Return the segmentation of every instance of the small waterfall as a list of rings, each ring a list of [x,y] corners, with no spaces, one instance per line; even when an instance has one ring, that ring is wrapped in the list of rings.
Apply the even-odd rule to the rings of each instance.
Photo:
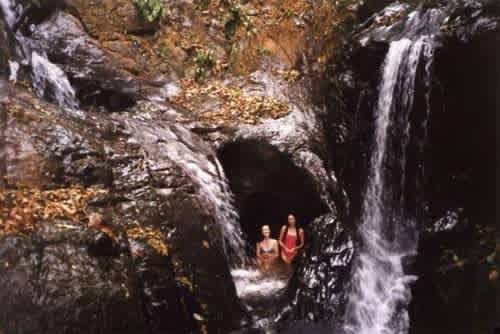
[[[46,96],[50,99],[54,100],[59,106],[74,109],[78,109],[78,104],[75,96],[75,92],[64,72],[59,67],[48,60],[46,56],[42,56],[33,50],[31,58],[33,81],[33,87],[37,96],[42,97]]]
[[[14,34],[18,49],[16,52],[19,61],[11,60],[12,65],[13,63],[31,64],[32,82],[35,94],[41,98],[46,98],[56,103],[61,107],[74,110],[78,109],[78,104],[75,92],[66,75],[58,66],[50,61],[40,45],[35,41],[18,32]],[[19,9],[14,0],[0,0],[0,10],[7,25],[12,28],[19,17]],[[17,78],[17,66],[10,66],[11,71],[10,76],[14,82]]]
[[[232,275],[235,281],[236,289],[239,297],[243,299],[252,297],[263,298],[269,297],[274,295],[284,288],[286,287],[286,280],[276,275],[264,275],[259,269],[232,269]]]
[[[15,10],[15,3],[11,0],[0,0],[0,8],[3,14],[5,22],[6,22],[9,27],[11,27],[15,24],[16,20],[17,14]]]
[[[173,138],[172,144],[168,144],[170,156],[191,176],[194,181],[198,183],[201,194],[214,209],[215,217],[223,235],[224,246],[227,256],[231,259],[233,263],[245,262],[246,259],[243,236],[239,222],[239,216],[233,205],[233,197],[228,182],[221,164],[215,155],[208,156],[201,153],[199,149],[192,149],[197,146],[190,132],[186,129],[179,126],[175,126],[175,131],[171,131],[169,135]]]
[[[191,132],[181,125],[157,124],[159,125],[151,127],[151,119],[145,115],[136,115],[132,118],[123,121],[133,130],[138,139],[148,147],[148,155],[163,157],[168,160],[172,160],[185,172],[198,187],[198,191],[206,205],[213,210],[216,222],[220,228],[224,243],[223,248],[234,266],[246,261],[243,235],[239,222],[239,216],[233,205],[233,198],[223,169],[216,155],[209,146],[197,139]],[[154,103],[150,103],[147,108],[155,109]],[[159,136],[163,139],[160,143],[156,140]]]
[[[407,145],[410,139],[410,115],[414,106],[417,77],[428,81],[422,86],[429,91],[434,43],[433,34],[427,34],[439,25],[441,14],[437,11],[430,11],[421,16],[419,10],[408,15],[407,25],[398,39],[391,42],[383,67],[376,113],[374,143],[369,170],[366,190],[363,201],[359,231],[362,243],[359,255],[355,263],[344,328],[347,334],[403,334],[408,332],[409,322],[407,307],[411,299],[410,285],[418,277],[405,274],[403,260],[416,256],[418,239],[418,234],[415,217],[405,212],[406,156]],[[429,92],[424,95],[427,109],[426,116],[429,111]]]
[[[18,76],[19,64],[18,62],[9,60],[9,81],[10,81],[16,84]]]

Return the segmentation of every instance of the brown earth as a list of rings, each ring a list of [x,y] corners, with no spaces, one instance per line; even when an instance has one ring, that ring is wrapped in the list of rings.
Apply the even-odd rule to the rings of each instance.
[[[110,51],[127,70],[139,76],[147,78],[172,77],[197,82],[197,86],[189,85],[190,92],[181,92],[180,96],[204,94],[193,92],[194,88],[204,91],[215,85],[223,85],[222,79],[246,76],[262,67],[293,73],[295,77],[300,76],[303,64],[307,63],[308,67],[320,72],[326,71],[326,61],[334,56],[344,38],[344,28],[355,16],[346,6],[337,6],[331,0],[313,1],[309,0],[235,1],[222,0],[185,2],[176,0],[165,3],[165,15],[155,23],[149,23],[141,18],[132,0],[71,0],[72,11],[78,16],[88,33],[99,41],[102,47]],[[241,121],[254,124],[258,118],[283,116],[287,107],[281,108],[277,113],[275,107],[261,109],[258,113],[250,112],[256,117],[235,117],[226,113],[224,108],[201,117],[206,121]],[[194,110],[192,101],[182,97],[176,99],[176,103],[188,110]],[[228,100],[226,96],[216,104],[225,105]]]

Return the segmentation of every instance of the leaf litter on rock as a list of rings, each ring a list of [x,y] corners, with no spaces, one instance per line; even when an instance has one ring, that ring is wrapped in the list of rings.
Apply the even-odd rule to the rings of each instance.
[[[11,189],[0,189],[0,236],[21,233],[28,233],[35,230],[38,222],[57,219],[67,220],[78,223],[83,223],[87,221],[87,206],[90,200],[108,192],[102,188],[92,187],[86,188],[79,186],[72,186],[72,187],[44,190],[37,188]],[[68,224],[59,224],[61,228],[67,228]]]

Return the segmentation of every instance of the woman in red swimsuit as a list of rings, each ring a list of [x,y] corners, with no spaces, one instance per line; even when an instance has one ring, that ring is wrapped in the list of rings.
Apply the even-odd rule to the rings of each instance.
[[[297,228],[295,216],[292,214],[288,214],[288,221],[287,225],[282,226],[280,233],[279,242],[281,249],[281,257],[283,261],[287,264],[291,264],[298,252],[304,245],[304,232],[302,228]]]

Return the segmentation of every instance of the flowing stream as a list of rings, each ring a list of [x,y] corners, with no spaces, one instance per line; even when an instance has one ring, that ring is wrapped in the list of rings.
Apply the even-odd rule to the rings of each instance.
[[[359,231],[362,243],[360,253],[355,264],[344,329],[348,334],[403,334],[409,331],[409,318],[407,308],[411,298],[410,284],[416,280],[417,276],[406,274],[404,266],[405,260],[414,257],[417,251],[418,236],[417,225],[414,217],[404,210],[405,197],[406,150],[410,137],[410,115],[413,109],[417,82],[422,76],[428,90],[430,78],[434,46],[433,34],[420,34],[422,27],[429,30],[429,22],[439,22],[440,12],[428,13],[421,18],[420,12],[413,12],[409,16],[406,28],[401,37],[391,43],[383,65],[376,114],[374,141],[366,190],[362,206],[361,219]],[[428,91],[425,95],[428,116]],[[431,23],[430,28],[438,25]]]

